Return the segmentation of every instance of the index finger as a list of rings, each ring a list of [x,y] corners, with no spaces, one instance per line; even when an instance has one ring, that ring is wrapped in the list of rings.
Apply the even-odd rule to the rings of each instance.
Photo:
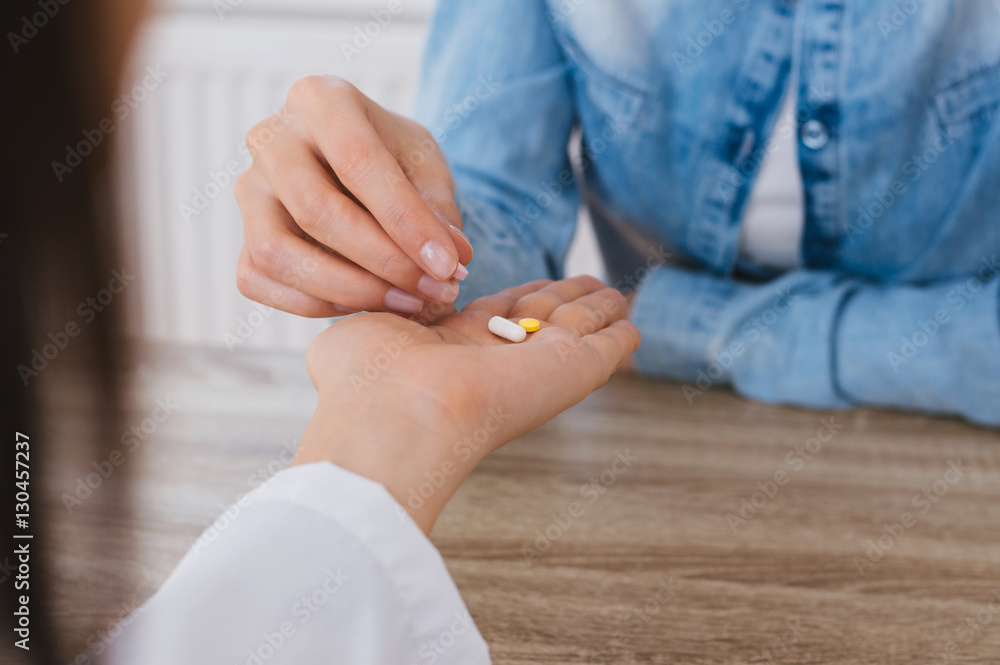
[[[403,251],[429,274],[441,282],[454,276],[459,263],[459,256],[447,225],[442,223],[405,176],[399,164],[386,147],[365,112],[364,102],[340,96],[323,106],[336,105],[336,115],[342,120],[335,125],[312,114],[304,114],[303,123],[338,178],[356,199],[361,202]]]

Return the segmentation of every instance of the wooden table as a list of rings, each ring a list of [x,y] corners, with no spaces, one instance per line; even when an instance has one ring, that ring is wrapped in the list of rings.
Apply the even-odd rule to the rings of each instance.
[[[957,421],[868,409],[827,413],[751,403],[717,387],[688,403],[679,385],[619,375],[585,402],[488,458],[455,496],[432,534],[498,664],[577,663],[1000,663],[1000,434]],[[177,407],[127,463],[136,491],[134,516],[109,522],[79,513],[61,527],[68,543],[98,529],[105,545],[96,555],[81,547],[61,558],[64,591],[59,608],[64,623],[85,638],[96,617],[106,625],[122,607],[95,608],[88,590],[95,579],[118,581],[133,605],[149,595],[223,506],[284,465],[316,402],[300,356],[160,347],[141,352],[128,424],[139,423],[152,412],[156,399],[169,397]],[[136,551],[125,555],[129,533],[135,537]]]

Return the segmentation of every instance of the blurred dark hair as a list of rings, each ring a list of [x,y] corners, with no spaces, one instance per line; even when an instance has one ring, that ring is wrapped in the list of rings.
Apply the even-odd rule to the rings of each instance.
[[[0,339],[4,384],[0,410],[0,434],[5,444],[0,455],[0,520],[4,537],[0,561],[8,572],[0,585],[0,662],[65,663],[83,648],[59,635],[52,608],[61,590],[54,586],[53,553],[59,545],[51,528],[60,489],[50,485],[48,468],[66,458],[61,452],[86,446],[85,459],[100,459],[119,423],[119,327],[121,305],[109,307],[81,330],[36,376],[23,370],[32,368],[33,351],[42,348],[70,322],[79,320],[74,306],[106,286],[117,255],[116,233],[107,188],[108,140],[59,179],[52,162],[65,162],[67,146],[80,143],[83,131],[97,127],[110,101],[116,63],[104,61],[109,28],[100,21],[102,2],[82,0],[6,0],[0,6],[0,23],[4,36],[4,103],[0,105],[4,174],[0,181],[0,201],[4,207],[0,229],[0,277],[3,318]],[[92,425],[58,441],[49,436],[53,416],[44,399],[49,388],[72,373],[75,391],[88,399],[86,418]],[[30,525],[27,530],[15,529],[15,441],[18,432],[30,437]],[[21,594],[30,594],[30,652],[15,647],[14,613]],[[13,548],[30,541],[30,575],[28,588],[15,589],[18,563]],[[13,532],[34,534],[31,541],[13,539]],[[100,489],[111,496],[118,492],[115,482]],[[101,501],[101,507],[124,503]]]

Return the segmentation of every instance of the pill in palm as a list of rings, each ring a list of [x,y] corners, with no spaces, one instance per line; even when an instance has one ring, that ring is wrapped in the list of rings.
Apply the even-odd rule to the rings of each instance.
[[[513,342],[521,342],[526,338],[527,332],[523,327],[505,318],[498,316],[493,316],[488,323],[488,327],[490,331],[499,336]]]
[[[540,323],[537,319],[531,318],[523,318],[518,321],[518,324],[528,332],[534,332],[540,329]]]

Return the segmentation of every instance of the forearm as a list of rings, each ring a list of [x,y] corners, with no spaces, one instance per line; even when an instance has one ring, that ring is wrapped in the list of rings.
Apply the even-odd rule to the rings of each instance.
[[[686,381],[685,393],[690,401],[715,385],[731,384],[739,392],[755,399],[824,408],[839,408],[860,403],[959,415],[988,424],[1000,424],[1000,335],[998,321],[998,280],[971,278],[980,284],[975,296],[961,296],[964,279],[923,287],[898,285],[882,286],[828,272],[795,271],[765,284],[752,284],[664,267],[654,273],[639,291],[632,317],[645,339],[634,360],[640,372]]]
[[[843,393],[860,402],[884,406],[919,409],[937,413],[956,414],[986,425],[1000,425],[1000,317],[998,313],[1000,278],[972,277],[924,287],[871,288],[860,290],[845,304],[835,342],[838,350],[838,376]]]

